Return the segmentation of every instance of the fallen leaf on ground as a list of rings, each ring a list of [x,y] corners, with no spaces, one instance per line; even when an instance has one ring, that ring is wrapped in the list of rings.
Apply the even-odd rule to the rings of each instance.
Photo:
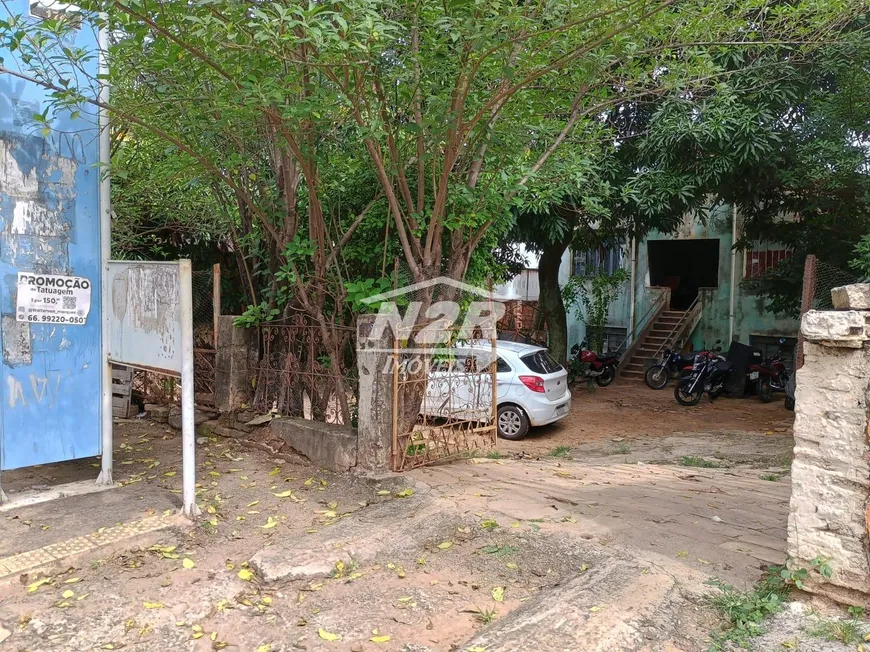
[[[193,569],[195,566],[195,562],[189,558],[185,558],[182,562],[182,566],[186,569]]]
[[[74,597],[75,595],[74,591],[70,590],[67,590],[62,593],[62,598],[67,599]]]
[[[505,588],[503,587],[495,587],[491,593],[493,599],[499,602],[503,602],[504,598]]]
[[[446,541],[439,544],[438,543],[438,548],[442,550],[446,550],[452,547],[454,542],[450,541]]]
[[[396,497],[401,498],[406,498],[411,496],[414,494],[414,490],[410,489],[411,488],[407,488],[395,493]]]
[[[337,641],[341,639],[340,635],[328,632],[321,628],[318,631],[318,636],[322,639],[328,641]]]
[[[382,643],[389,642],[392,638],[388,635],[382,635],[380,636],[374,636],[370,638],[370,641],[376,643]]]
[[[248,569],[242,569],[238,572],[237,576],[244,581],[248,581],[249,582],[253,580],[254,576],[253,572]]]
[[[270,529],[275,527],[278,525],[278,521],[272,518],[274,517],[269,516],[266,524],[262,526],[260,526],[262,530],[263,529]]]
[[[37,591],[42,586],[50,582],[52,578],[48,577],[47,578],[43,578],[32,583],[27,586],[26,591],[29,593],[33,593]]]
[[[164,604],[160,602],[144,602],[143,604],[144,608],[149,609],[160,609],[164,608]]]

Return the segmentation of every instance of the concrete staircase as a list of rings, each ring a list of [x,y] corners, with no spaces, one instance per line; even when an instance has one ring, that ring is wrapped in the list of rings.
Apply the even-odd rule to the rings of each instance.
[[[628,361],[620,367],[620,375],[625,378],[642,380],[648,359],[657,357],[657,352],[673,344],[672,340],[679,336],[679,332],[674,330],[687,313],[682,311],[663,310],[658,316],[652,326],[646,333]]]

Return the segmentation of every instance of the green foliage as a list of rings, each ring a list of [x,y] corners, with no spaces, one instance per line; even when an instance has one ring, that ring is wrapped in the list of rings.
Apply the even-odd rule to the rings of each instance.
[[[863,282],[867,282],[870,277],[870,233],[862,236],[856,245],[853,252],[855,257],[850,261],[849,265],[860,277]]]
[[[731,643],[743,648],[750,648],[750,639],[764,633],[763,623],[767,618],[780,610],[793,588],[803,589],[804,583],[809,576],[809,570],[802,568],[791,568],[787,566],[769,566],[764,576],[751,590],[741,591],[715,578],[707,582],[719,590],[707,596],[710,602],[728,622],[728,626],[723,632],[713,634],[711,650],[732,649]],[[819,557],[811,561],[812,567],[824,577],[831,577],[832,571],[825,558]],[[850,610],[853,621],[860,617],[861,613]]]
[[[559,446],[550,451],[549,455],[552,457],[565,458],[571,458],[571,447],[565,446]]]
[[[236,326],[248,328],[260,325],[273,320],[281,313],[277,308],[270,308],[269,304],[263,302],[262,304],[249,306],[247,310],[234,321]]]
[[[819,555],[810,562],[813,568],[818,571],[821,576],[827,579],[831,578],[833,574],[833,570],[829,563],[828,559]]]
[[[605,328],[610,307],[629,278],[628,272],[621,268],[610,274],[599,269],[595,275],[590,277],[573,276],[563,288],[562,295],[567,309],[574,310],[586,326],[586,336],[590,350],[602,351],[605,337]]]
[[[750,590],[742,591],[717,579],[706,582],[719,591],[708,596],[708,600],[728,622],[728,627],[724,632],[714,634],[712,649],[723,649],[727,641],[746,648],[750,638],[764,634],[763,621],[780,610],[790,591],[790,586],[781,576],[781,567],[770,566],[763,579]]]
[[[831,641],[837,641],[846,645],[853,645],[861,643],[864,639],[866,627],[862,621],[863,607],[849,606],[848,611],[850,615],[850,619],[839,619],[823,620],[807,630],[810,635],[818,638],[822,638]]]
[[[720,468],[722,465],[718,462],[697,456],[682,456],[679,460],[679,464],[686,467],[709,468]]]

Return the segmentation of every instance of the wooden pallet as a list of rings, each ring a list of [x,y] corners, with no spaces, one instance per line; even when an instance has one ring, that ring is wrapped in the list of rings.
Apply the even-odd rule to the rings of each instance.
[[[133,370],[129,367],[112,364],[112,399],[113,417],[128,418],[134,416],[138,413],[138,408],[135,404],[131,405],[132,383]]]

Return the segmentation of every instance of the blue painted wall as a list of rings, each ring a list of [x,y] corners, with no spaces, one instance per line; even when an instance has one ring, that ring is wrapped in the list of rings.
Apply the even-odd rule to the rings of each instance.
[[[2,350],[0,381],[0,470],[97,455],[100,451],[100,379],[99,186],[97,117],[95,111],[82,111],[81,116],[62,115],[54,122],[52,133],[44,136],[31,116],[45,109],[46,95],[38,86],[0,74],[0,343]],[[15,320],[17,272],[22,271],[87,277],[92,283],[91,306],[85,326],[33,325]],[[0,17],[29,13],[28,1],[10,0],[0,6]],[[86,26],[76,32],[76,45],[96,50],[95,31]],[[0,49],[5,66],[16,69],[15,57]],[[87,73],[95,75],[97,62],[93,60]]]
[[[717,287],[709,293],[709,300],[704,306],[701,320],[692,335],[692,347],[711,346],[718,339],[727,344],[729,328],[729,302],[731,282],[732,213],[730,206],[720,206],[713,210],[704,224],[689,215],[676,234],[652,233],[637,245],[637,269],[635,283],[635,301],[636,321],[641,322],[658,295],[650,289],[648,242],[654,240],[693,239],[719,239],[719,266]],[[799,325],[797,320],[787,316],[769,313],[765,309],[765,300],[740,286],[744,278],[745,254],[738,251],[736,258],[736,278],[734,339],[748,344],[752,336],[796,337]],[[628,327],[630,323],[630,287],[626,286],[621,296],[612,304],[608,318],[608,325]],[[569,346],[584,339],[586,329],[578,317],[569,315]],[[569,270],[568,263],[570,254],[566,254],[560,274],[560,282],[567,282]],[[630,270],[630,251],[625,258],[625,267]]]

